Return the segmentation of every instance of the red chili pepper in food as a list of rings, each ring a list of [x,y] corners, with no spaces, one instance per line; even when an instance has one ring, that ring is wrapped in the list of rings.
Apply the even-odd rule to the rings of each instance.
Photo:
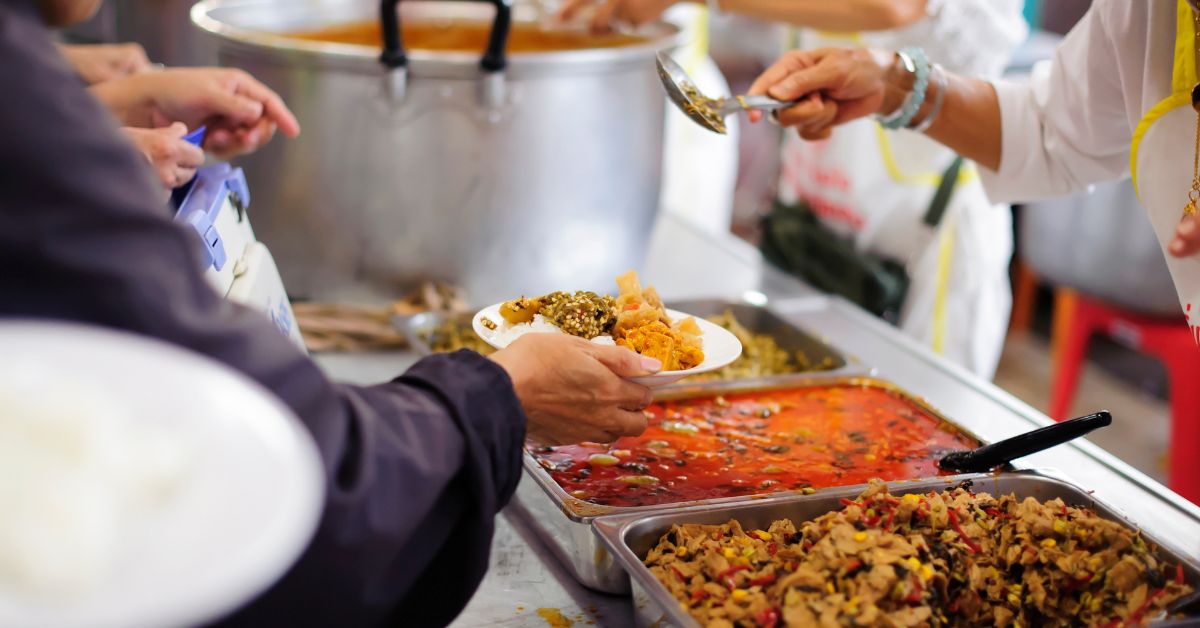
[[[975,542],[970,539],[960,525],[957,514],[956,509],[948,509],[949,520],[952,526],[958,533],[963,541],[971,551],[971,553],[976,554],[981,553],[981,548]]]
[[[1150,595],[1126,620],[1126,625],[1136,625],[1140,624],[1143,617],[1149,609],[1152,603],[1159,597],[1165,594],[1165,589],[1160,588]]]
[[[863,524],[867,527],[875,527],[881,520],[881,516],[876,515],[871,517],[863,519]]]
[[[718,579],[724,581],[728,588],[732,589],[736,588],[734,581],[732,576],[739,572],[751,569],[748,565],[735,565],[723,571],[718,574]]]
[[[682,582],[686,583],[687,579],[683,573],[674,565],[670,565],[672,570],[675,574]]]
[[[983,511],[987,514],[991,516],[1003,519],[1011,519],[1013,515],[1010,515],[995,508],[988,508]]]
[[[844,570],[846,574],[857,569],[863,565],[863,562],[859,559],[853,559],[847,563]]]
[[[764,586],[769,585],[775,582],[777,578],[774,572],[751,580],[750,579],[749,586]]]
[[[692,593],[690,599],[693,603],[701,601],[708,597],[708,592],[702,589],[698,589]]]
[[[910,593],[903,601],[906,603],[919,603],[921,600],[921,595],[924,589],[914,580],[913,590]]]
[[[1075,591],[1080,589],[1088,584],[1094,576],[1092,573],[1084,571],[1081,575],[1077,575],[1072,579],[1066,583],[1065,588],[1068,591]]]
[[[758,624],[764,628],[775,628],[780,620],[780,613],[774,608],[768,608],[757,615],[755,619]]]
[[[772,542],[768,544],[767,551],[770,556],[775,556],[778,550],[777,542]]]
[[[1181,586],[1185,584],[1184,570],[1182,563],[1176,565],[1175,582],[1176,584]]]
[[[891,509],[889,513],[886,523],[884,527],[885,531],[890,531],[893,524],[895,513],[895,509]]]
[[[860,505],[854,501],[847,498],[840,498],[840,504],[847,507],[852,505],[856,506]]]

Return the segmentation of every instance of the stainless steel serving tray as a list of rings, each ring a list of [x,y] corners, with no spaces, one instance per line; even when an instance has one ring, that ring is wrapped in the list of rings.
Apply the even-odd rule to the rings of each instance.
[[[595,532],[612,560],[626,569],[631,577],[636,625],[643,626],[692,628],[699,626],[641,562],[672,524],[720,524],[736,518],[745,529],[766,529],[774,520],[790,519],[798,524],[841,508],[840,499],[856,497],[866,486],[855,487],[844,487],[808,496],[774,496],[748,503],[717,505],[702,505],[653,514],[629,514],[604,517],[594,520]],[[966,480],[973,481],[973,490],[996,495],[1014,493],[1020,498],[1032,496],[1042,501],[1060,497],[1069,504],[1092,508],[1098,515],[1143,531],[1144,539],[1158,546],[1169,561],[1184,564],[1187,580],[1194,585],[1200,581],[1200,565],[1154,534],[1153,528],[1141,525],[1051,471],[1034,470],[1012,473],[950,476],[929,480],[888,483],[892,494],[920,493],[947,488]],[[1153,523],[1147,513],[1142,523]]]
[[[827,343],[782,318],[766,307],[758,306],[743,302],[714,299],[675,301],[665,304],[668,308],[702,318],[708,318],[730,312],[742,326],[752,333],[773,337],[780,348],[792,355],[800,353],[806,356],[811,364],[817,367],[805,373],[845,371],[848,367],[862,369],[856,360],[849,359]]]
[[[782,492],[634,507],[620,507],[596,505],[570,496],[532,456],[526,451],[523,462],[525,470],[513,499],[513,505],[531,524],[567,569],[586,587],[606,593],[623,594],[630,592],[629,580],[625,572],[599,542],[590,526],[597,517],[619,514],[641,514],[679,509],[700,505],[708,506],[762,500],[777,496],[798,493]],[[756,392],[812,386],[855,385],[878,387],[903,396],[923,410],[977,441],[984,442],[977,436],[943,415],[920,398],[888,382],[876,378],[818,373],[726,382],[712,382],[661,390],[655,400],[675,400],[747,392]],[[842,489],[834,487],[817,490],[817,495]]]
[[[470,330],[473,317],[471,313],[447,314],[436,312],[423,312],[409,316],[398,316],[393,318],[393,325],[403,333],[411,349],[422,357],[435,353],[429,342],[429,338],[432,332],[447,322],[451,322],[464,328]]]

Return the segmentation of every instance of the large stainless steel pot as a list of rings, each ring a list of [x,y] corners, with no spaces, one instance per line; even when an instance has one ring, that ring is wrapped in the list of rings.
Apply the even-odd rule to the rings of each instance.
[[[404,2],[399,13],[402,20],[495,19],[490,53],[411,52],[406,56],[396,40],[387,55],[368,47],[288,39],[277,34],[396,14],[391,7],[353,0],[208,0],[193,7],[192,21],[215,38],[221,64],[246,69],[281,93],[300,119],[304,134],[297,140],[278,140],[243,161],[254,196],[251,210],[258,235],[272,248],[292,295],[315,298],[383,296],[419,279],[434,278],[460,283],[476,304],[556,289],[610,289],[615,275],[642,262],[658,204],[664,121],[663,95],[654,70],[653,51],[674,44],[675,28],[656,24],[648,41],[634,46],[506,55],[503,50],[508,1],[494,0],[498,7],[464,2]]]

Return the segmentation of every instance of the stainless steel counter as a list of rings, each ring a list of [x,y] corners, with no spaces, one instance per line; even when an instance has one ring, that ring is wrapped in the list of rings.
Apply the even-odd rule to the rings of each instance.
[[[994,386],[941,359],[887,325],[840,299],[828,298],[764,264],[753,247],[733,237],[705,235],[674,216],[663,215],[658,222],[643,277],[668,300],[710,297],[765,300],[776,312],[876,370],[876,374],[926,398],[935,407],[984,438],[992,441],[1051,422],[1046,416]],[[522,519],[506,511],[498,519],[490,570],[479,591],[454,626],[548,626],[548,620],[537,613],[560,614],[577,625],[629,626],[633,621],[630,598],[599,595],[580,587],[563,569]],[[1168,491],[1165,487],[1088,442],[1081,441],[1023,459],[1021,466],[1059,469],[1136,521],[1154,525],[1160,537],[1172,540],[1180,552],[1200,559],[1200,509]],[[322,355],[317,359],[335,378],[366,383],[391,379],[415,360],[407,352],[361,355]],[[1117,421],[1138,421],[1139,417],[1117,416]]]

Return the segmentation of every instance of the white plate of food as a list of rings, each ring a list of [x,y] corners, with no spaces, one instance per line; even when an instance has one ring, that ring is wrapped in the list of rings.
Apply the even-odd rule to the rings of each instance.
[[[690,376],[720,369],[737,359],[742,351],[742,345],[735,335],[718,325],[682,312],[665,309],[653,287],[642,288],[636,274],[632,271],[617,278],[619,292],[617,297],[582,291],[572,293],[556,292],[537,297],[523,297],[484,308],[473,317],[473,330],[491,346],[501,350],[526,333],[567,333],[601,344],[625,346],[642,355],[657,358],[663,363],[663,370],[653,375],[631,378],[635,382],[650,387],[661,387]]]
[[[146,337],[90,326],[32,321],[0,321],[0,342],[6,358],[0,365],[0,521],[0,625],[33,628],[89,628],[208,625],[251,600],[282,576],[307,546],[317,526],[324,502],[324,469],[313,439],[293,413],[276,397],[240,372],[203,356]]]

